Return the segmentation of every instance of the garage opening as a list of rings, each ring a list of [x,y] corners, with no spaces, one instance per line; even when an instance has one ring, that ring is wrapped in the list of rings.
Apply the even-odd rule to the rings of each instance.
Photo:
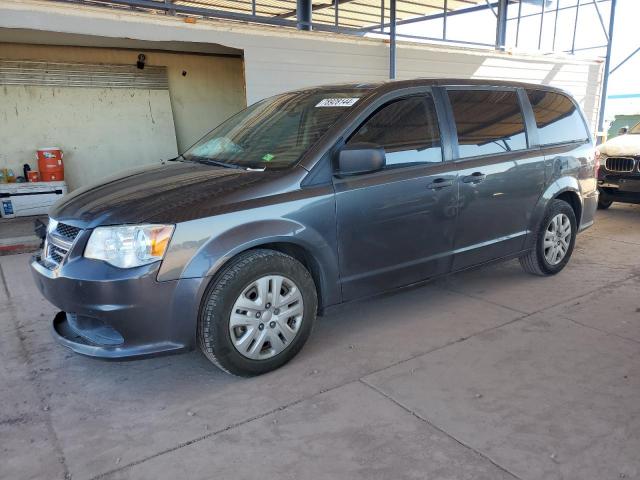
[[[64,153],[65,181],[70,191],[102,180],[121,171],[173,158],[226,118],[246,106],[242,57],[238,55],[171,52],[148,49],[92,48],[69,46],[0,44],[0,130],[3,134],[3,147],[0,153],[0,166],[12,171],[16,177],[23,175],[23,165],[28,164],[37,171],[36,150],[45,147],[59,147]]]

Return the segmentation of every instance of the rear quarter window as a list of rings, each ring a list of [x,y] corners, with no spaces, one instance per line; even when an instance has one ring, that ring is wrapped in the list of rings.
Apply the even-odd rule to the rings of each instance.
[[[539,144],[544,145],[556,144],[588,140],[589,135],[579,110],[575,103],[568,97],[558,93],[539,90],[527,90],[527,94],[533,110],[538,131]]]

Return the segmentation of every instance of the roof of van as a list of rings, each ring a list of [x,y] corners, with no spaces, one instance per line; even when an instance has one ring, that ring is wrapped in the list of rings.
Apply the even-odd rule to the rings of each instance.
[[[562,89],[546,85],[534,84],[522,82],[485,79],[438,78],[417,78],[408,80],[391,80],[376,82],[349,83],[324,85],[300,90],[333,90],[342,89],[391,91],[400,88],[404,88],[418,86],[476,86],[499,87],[518,87],[549,91],[555,92],[567,95],[569,94]]]

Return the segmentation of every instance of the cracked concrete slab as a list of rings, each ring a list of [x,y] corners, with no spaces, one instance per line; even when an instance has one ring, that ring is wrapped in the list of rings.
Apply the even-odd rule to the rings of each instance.
[[[415,479],[431,478],[465,480],[510,480],[515,478],[487,460],[383,397],[360,382],[354,382],[246,424],[107,476],[114,479],[174,479],[189,471],[189,479],[230,478],[238,480],[255,478],[267,471],[272,478],[304,480],[343,479],[388,479],[392,478]]]
[[[624,282],[606,286],[594,294],[586,296],[553,309],[553,313],[563,316],[581,324],[640,343],[640,289],[640,277],[635,277]]]
[[[55,310],[36,301],[20,302],[17,321],[24,335],[25,348],[32,353],[32,362],[45,393],[51,397],[51,414],[70,469],[83,478],[112,469],[116,463],[129,463],[235,423],[260,415],[342,384],[356,380],[363,375],[511,321],[521,316],[518,312],[432,286],[426,286],[346,306],[319,321],[309,342],[295,361],[280,370],[259,378],[241,380],[224,374],[208,363],[199,353],[129,362],[104,362],[75,355],[54,343],[48,326]],[[26,262],[13,261],[12,270],[17,276],[21,264],[25,276]],[[398,306],[406,306],[407,310],[398,315]]]
[[[574,256],[566,271],[550,279],[524,275],[516,261],[489,267],[402,292],[344,306],[321,319],[301,354],[283,369],[256,379],[242,380],[222,374],[197,353],[128,362],[103,362],[78,356],[54,343],[49,328],[55,309],[38,295],[27,267],[28,254],[0,257],[8,289],[0,294],[0,418],[8,424],[0,428],[0,466],[0,478],[62,478],[68,472],[75,479],[96,477],[134,463],[135,467],[118,471],[116,475],[150,479],[154,473],[174,472],[164,457],[182,467],[181,474],[191,479],[237,457],[225,445],[249,443],[257,459],[265,455],[265,447],[251,442],[256,435],[289,449],[315,448],[313,432],[323,433],[324,422],[332,425],[331,442],[319,443],[319,457],[305,457],[291,468],[296,474],[317,473],[323,461],[328,469],[342,451],[353,452],[352,460],[337,464],[335,472],[378,475],[389,473],[356,441],[366,418],[380,436],[399,443],[389,452],[399,477],[415,475],[412,463],[435,462],[430,451],[449,442],[427,438],[412,422],[420,422],[426,431],[436,430],[473,456],[461,455],[458,449],[447,447],[444,458],[454,462],[455,470],[425,468],[432,478],[462,478],[471,471],[485,476],[484,463],[526,473],[521,465],[530,466],[534,474],[521,479],[558,478],[602,479],[604,473],[637,477],[637,395],[637,357],[630,353],[637,345],[636,334],[634,322],[608,322],[607,316],[624,320],[633,312],[640,232],[626,225],[640,219],[640,208],[614,205],[610,211],[599,212],[595,227],[580,236]],[[319,398],[342,399],[346,407],[325,414],[322,421],[304,420]],[[405,405],[397,392],[371,380],[396,377],[413,390]],[[287,412],[294,412],[287,437],[264,428],[274,419],[286,423]],[[278,463],[263,461],[259,474],[272,477],[283,472]],[[467,437],[458,439],[458,417],[468,420]],[[558,438],[566,439],[550,454],[541,444],[550,438],[553,447]],[[377,405],[367,417],[367,402],[374,397]],[[433,366],[431,359],[443,356],[450,361]],[[406,377],[407,366],[425,364]],[[429,421],[407,419],[411,411]],[[375,423],[378,415],[391,419],[386,423]],[[498,398],[477,410],[492,394]],[[526,330],[539,321],[538,333]],[[405,434],[417,444],[402,442]],[[363,377],[373,386],[360,385]],[[469,391],[466,382],[478,387]]]
[[[516,323],[478,335],[465,342],[418,358],[364,378],[366,382],[463,443],[479,451],[522,479],[567,479],[639,478],[640,474],[640,458],[631,452],[640,452],[640,404],[637,400],[640,389],[640,344],[587,328],[543,312]]]
[[[43,402],[26,354],[21,345],[16,331],[4,327],[0,335],[0,460],[0,478],[21,479],[64,478],[66,471],[55,433],[52,428],[48,407]]]

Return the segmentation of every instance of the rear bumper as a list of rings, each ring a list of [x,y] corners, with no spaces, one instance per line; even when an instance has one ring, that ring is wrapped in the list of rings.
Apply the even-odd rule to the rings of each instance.
[[[39,256],[34,256],[31,262],[31,269],[36,285],[45,298],[62,311],[55,316],[52,327],[54,336],[61,344],[80,354],[107,359],[132,358],[184,350],[193,348],[195,341],[201,279],[186,279],[162,282],[156,281],[158,264],[131,269],[118,269],[101,262],[79,258],[51,271],[41,263]]]

